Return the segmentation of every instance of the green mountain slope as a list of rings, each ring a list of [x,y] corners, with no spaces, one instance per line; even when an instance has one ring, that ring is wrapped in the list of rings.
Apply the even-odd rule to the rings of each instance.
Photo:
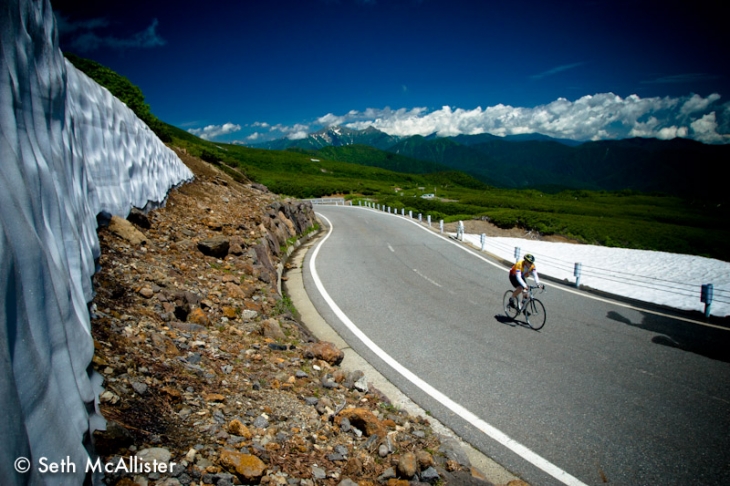
[[[365,145],[348,145],[338,147],[332,146],[324,147],[314,152],[318,156],[331,160],[336,160],[348,162],[374,167],[378,167],[397,172],[420,174],[448,171],[453,169],[446,165],[402,156],[395,153],[383,151],[373,147]]]
[[[624,140],[589,142],[573,147],[553,141],[530,140],[519,142],[511,142],[490,136],[478,135],[457,137],[450,139],[428,139],[416,136],[401,141],[388,150],[401,155],[437,162],[471,174],[483,181],[498,187],[519,188],[611,190],[629,189],[647,192],[655,191],[691,197],[723,194],[721,178],[708,175],[722,173],[730,158],[730,145],[709,145],[685,139],[663,140],[637,138]]]

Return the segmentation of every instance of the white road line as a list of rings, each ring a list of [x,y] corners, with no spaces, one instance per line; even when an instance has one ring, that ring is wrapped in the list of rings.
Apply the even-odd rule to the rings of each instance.
[[[405,378],[450,410],[494,440],[506,447],[554,478],[569,486],[587,486],[587,485],[497,429],[486,422],[427,383],[402,365],[389,355],[362,332],[337,305],[325,289],[316,270],[316,261],[320,248],[333,232],[333,225],[329,219],[320,214],[319,216],[325,219],[330,227],[329,231],[316,247],[310,260],[310,271],[315,284],[320,293],[330,308],[348,329],[357,337],[374,353]]]
[[[414,272],[418,275],[437,287],[442,288],[442,285],[433,280],[422,273],[417,269],[414,269]]]

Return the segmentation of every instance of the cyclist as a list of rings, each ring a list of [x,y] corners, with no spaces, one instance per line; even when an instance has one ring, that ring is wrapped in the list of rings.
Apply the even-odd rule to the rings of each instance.
[[[519,308],[519,295],[527,290],[528,286],[525,281],[530,276],[534,277],[535,282],[540,288],[544,288],[544,285],[540,284],[538,273],[535,266],[535,257],[531,254],[526,254],[523,259],[519,260],[511,269],[509,273],[509,278],[511,283],[515,288],[511,298],[510,297],[509,305],[516,308]]]

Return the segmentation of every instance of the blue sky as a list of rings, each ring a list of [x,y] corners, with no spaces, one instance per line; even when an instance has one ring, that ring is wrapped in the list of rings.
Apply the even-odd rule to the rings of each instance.
[[[228,142],[253,143],[286,136],[296,138],[334,123],[361,129],[370,125],[395,135],[426,134],[492,133],[498,135],[537,132],[556,137],[584,140],[639,136],[665,138],[686,137],[710,143],[730,143],[730,69],[725,32],[730,16],[721,12],[719,0],[680,1],[588,1],[584,2],[427,0],[234,0],[201,2],[52,0],[58,23],[62,50],[98,61],[125,76],[142,89],[153,113],[164,121],[210,139]]]

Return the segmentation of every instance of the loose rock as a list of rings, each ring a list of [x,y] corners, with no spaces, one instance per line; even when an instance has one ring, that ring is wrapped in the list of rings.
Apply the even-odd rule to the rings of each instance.
[[[250,454],[246,454],[235,451],[225,449],[220,452],[219,460],[222,466],[235,473],[243,480],[249,482],[260,480],[264,473],[266,466],[258,457]]]

